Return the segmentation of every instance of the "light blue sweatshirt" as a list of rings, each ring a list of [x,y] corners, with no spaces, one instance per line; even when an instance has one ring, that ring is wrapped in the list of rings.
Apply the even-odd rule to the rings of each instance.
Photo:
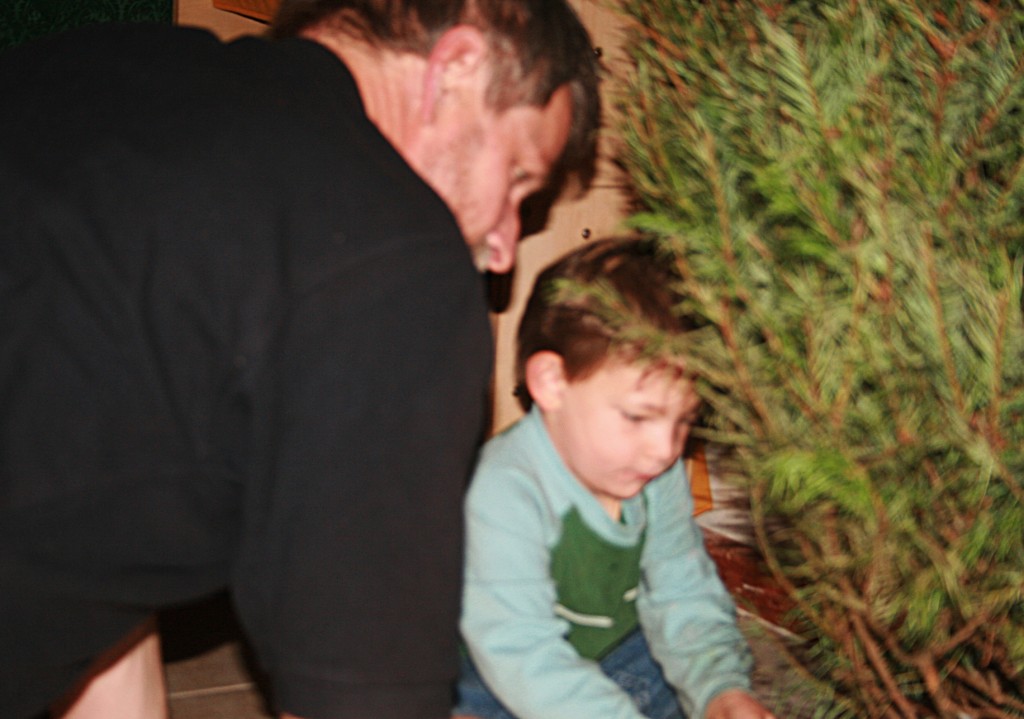
[[[609,606],[607,616],[566,605],[567,579],[552,576],[553,556],[564,565],[567,527],[585,525],[601,542],[624,549],[641,546],[638,592],[626,592],[624,600],[635,603],[636,615],[653,653],[688,717],[701,719],[711,698],[729,688],[749,689],[750,653],[735,623],[735,607],[703,545],[702,533],[692,518],[692,496],[680,461],[648,484],[640,495],[623,502],[622,522],[615,522],[565,466],[549,438],[539,410],[534,411],[485,445],[466,500],[467,552],[461,630],[472,659],[491,690],[519,719],[567,719],[572,718],[643,719],[627,694],[601,672],[596,660],[583,657],[566,637],[581,627],[606,627],[617,636],[630,632],[630,607]]]

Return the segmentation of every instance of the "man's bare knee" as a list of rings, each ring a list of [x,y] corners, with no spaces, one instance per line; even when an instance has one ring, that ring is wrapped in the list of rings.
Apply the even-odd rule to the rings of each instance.
[[[53,716],[62,719],[167,719],[168,715],[164,674],[156,622],[154,617],[140,625],[117,643],[97,657],[89,671],[72,691],[63,697],[52,709]]]

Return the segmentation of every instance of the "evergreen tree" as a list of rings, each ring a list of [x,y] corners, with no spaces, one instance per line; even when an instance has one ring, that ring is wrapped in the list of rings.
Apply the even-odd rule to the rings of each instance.
[[[768,566],[795,603],[791,624],[806,641],[797,660],[828,699],[830,717],[1024,717],[1024,294],[1024,2],[1014,0],[619,0],[629,28],[630,78],[621,88],[621,158],[639,198],[633,226],[660,239],[682,272],[687,311],[706,318],[708,326],[670,348],[703,378],[702,391],[714,411],[707,435],[730,450],[725,470],[749,483],[756,532]],[[651,333],[652,348],[668,341]]]

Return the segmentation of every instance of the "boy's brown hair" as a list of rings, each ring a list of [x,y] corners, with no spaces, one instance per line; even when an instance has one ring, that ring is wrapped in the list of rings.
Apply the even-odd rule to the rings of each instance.
[[[544,269],[537,278],[518,328],[516,366],[516,395],[526,411],[533,404],[525,384],[525,368],[528,359],[537,352],[551,351],[561,356],[567,378],[571,380],[584,379],[595,371],[611,356],[631,361],[649,355],[648,335],[627,336],[622,327],[623,319],[637,321],[649,328],[673,335],[682,334],[700,326],[695,318],[680,313],[679,275],[675,271],[674,262],[650,240],[610,238],[589,243],[567,254]]]

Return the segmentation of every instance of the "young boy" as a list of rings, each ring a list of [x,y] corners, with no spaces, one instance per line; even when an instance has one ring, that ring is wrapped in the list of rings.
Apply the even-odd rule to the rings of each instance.
[[[679,457],[701,404],[690,377],[669,357],[659,358],[614,327],[597,298],[612,289],[634,316],[654,328],[677,335],[694,328],[672,310],[679,299],[672,289],[673,277],[648,242],[608,239],[583,246],[549,267],[539,276],[519,327],[517,371],[526,417],[486,444],[466,501],[468,542],[461,628],[468,652],[463,664],[454,716],[487,719],[673,719],[771,719],[771,714],[749,694],[749,650],[735,623],[735,608],[703,546],[701,534],[692,517],[692,500]],[[558,279],[603,293],[559,293]]]

